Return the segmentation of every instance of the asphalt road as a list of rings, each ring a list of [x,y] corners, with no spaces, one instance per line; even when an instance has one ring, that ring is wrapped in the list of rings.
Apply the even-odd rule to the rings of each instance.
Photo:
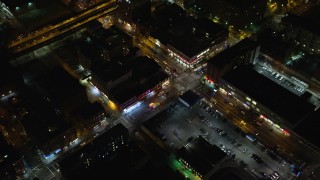
[[[117,8],[117,6],[112,6],[110,7],[109,5],[116,1],[115,0],[111,0],[111,1],[104,3],[86,11],[69,19],[63,21],[55,25],[48,26],[40,30],[33,32],[26,36],[16,40],[9,44],[8,47],[11,51],[16,53],[27,49],[37,45],[51,39],[64,33],[72,30],[90,21],[98,18],[109,13]]]
[[[231,120],[231,122],[247,133],[255,134],[258,133],[257,140],[275,152],[274,145],[277,145],[281,148],[278,152],[279,155],[288,161],[301,165],[306,163],[306,165],[315,164],[320,161],[319,153],[309,149],[310,148],[301,143],[295,135],[291,133],[291,136],[286,136],[282,133],[276,130],[276,129],[269,126],[261,128],[259,125],[255,124],[252,120],[257,118],[257,116],[255,117],[250,116],[250,113],[246,111],[246,115],[242,114],[240,110],[245,111],[241,107],[239,110],[240,103],[234,107],[224,101],[227,99],[221,93],[217,93],[213,98],[217,101],[214,105],[218,110],[224,114],[227,119]],[[212,97],[206,92],[200,92],[206,97],[211,99]],[[246,125],[240,122],[245,120]],[[274,130],[270,131],[271,128]]]

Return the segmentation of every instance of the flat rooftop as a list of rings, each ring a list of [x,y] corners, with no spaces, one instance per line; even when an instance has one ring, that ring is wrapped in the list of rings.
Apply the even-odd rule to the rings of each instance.
[[[196,19],[190,16],[186,16],[180,11],[183,9],[176,8],[172,8],[172,6],[178,6],[174,4],[170,4],[155,11],[162,11],[164,12],[155,13],[160,15],[165,16],[166,21],[157,20],[164,17],[155,18],[158,24],[159,28],[155,32],[151,33],[151,36],[159,40],[163,45],[169,45],[176,49],[188,57],[191,58],[207,49],[208,48],[220,43],[227,39],[228,35],[228,30],[222,26],[211,21],[207,19]],[[178,16],[174,14],[180,14]]]
[[[284,61],[287,55],[288,50],[290,47],[290,45],[286,43],[281,40],[281,37],[278,37],[273,34],[274,31],[270,29],[267,30],[263,32],[264,33],[259,34],[258,38],[260,43],[261,43],[261,47],[260,51],[266,54],[271,57],[280,61]]]
[[[318,110],[314,112],[306,119],[299,124],[298,125],[298,126],[294,128],[294,131],[313,144],[319,148],[320,148],[320,143],[319,139],[320,135],[319,126],[318,127],[320,116],[320,109],[318,109]]]
[[[98,61],[97,62],[101,61],[106,63],[109,61],[120,61],[116,59],[113,59],[119,56],[124,56],[125,54],[120,52],[119,49],[123,49],[125,47],[129,49],[129,50],[132,49],[132,38],[116,27],[114,26],[109,27],[111,28],[106,29],[101,26],[88,30],[86,39],[83,40],[79,45],[81,49],[82,53],[83,53],[90,58],[94,62]],[[105,59],[102,53],[104,53],[104,55],[109,55],[110,57]]]
[[[90,38],[96,42],[100,43],[99,44],[99,45],[103,45],[106,49],[112,49],[120,45],[130,45],[130,41],[132,41],[132,38],[128,35],[119,29],[115,26],[111,26],[110,28],[106,29],[101,26],[101,23],[100,26],[94,29],[90,34]]]
[[[130,179],[130,177],[135,170],[136,164],[147,155],[136,145],[132,143],[128,142],[128,131],[123,125],[119,124],[114,127],[98,137],[91,142],[87,144],[83,147],[64,159],[59,162],[59,166],[63,175],[67,179],[98,179],[102,177],[112,177],[112,179]]]
[[[225,66],[231,63],[235,58],[239,57],[248,52],[258,47],[258,43],[247,38],[245,39],[244,39],[235,45],[223,51],[215,56],[209,60],[208,61],[208,65],[211,64],[215,65],[214,66],[222,69]]]
[[[218,170],[211,176],[209,180],[254,180],[257,178],[255,177],[254,177],[247,171],[241,167],[240,166],[228,165],[230,166],[225,166]]]
[[[114,26],[113,26],[106,30],[101,27],[96,28],[90,32],[88,37],[83,41],[79,45],[82,53],[91,61],[90,66],[90,70],[98,76],[99,76],[101,80],[107,82],[118,78],[130,71],[130,68],[125,64],[133,57],[134,57],[138,49],[132,46],[132,38]]]
[[[76,109],[74,113],[81,115],[79,116],[86,120],[87,119],[89,119],[95,116],[96,115],[100,114],[104,112],[104,107],[103,109],[102,105],[97,102],[92,103],[88,102],[87,103],[80,107]]]
[[[202,97],[190,90],[188,90],[179,97],[179,100],[183,102],[182,103],[188,106],[189,107],[195,105],[201,98]]]
[[[162,166],[164,165],[159,166],[158,164],[154,164],[149,160],[144,166],[132,175],[131,174],[130,179],[136,180],[140,179],[138,180],[185,180],[185,177],[179,172],[174,171],[168,166]]]
[[[258,2],[255,0],[225,0],[228,2],[232,5],[239,8],[243,9],[248,7],[256,5]]]
[[[171,24],[176,23],[183,20],[186,17],[187,13],[181,7],[174,3],[169,3],[162,3],[156,6],[156,10],[154,13],[156,17],[156,19],[160,20],[162,23],[167,24]]]
[[[219,17],[221,22],[228,22],[228,25],[231,24],[237,29],[241,29],[244,28],[252,22],[257,22],[261,19],[265,11],[266,5],[266,1],[246,0],[197,0],[193,1],[186,1],[186,8],[191,9],[196,12],[202,15],[208,16]]]
[[[314,110],[314,106],[296,95],[290,92],[281,86],[275,83],[271,80],[260,74],[253,69],[249,64],[248,66],[240,66],[224,75],[222,78],[223,79],[256,101],[282,117],[293,125],[294,125],[304,117],[310,113]]]
[[[28,98],[29,106],[28,106],[31,110],[29,114],[31,118],[23,119],[22,123],[26,129],[26,131],[32,135],[36,141],[42,145],[59,136],[63,132],[64,132],[72,127],[72,124],[66,122],[64,118],[61,114],[58,115],[54,110],[43,98],[39,97],[39,95],[34,92],[28,93]]]
[[[214,145],[212,145],[203,138],[199,137],[185,147],[181,148],[178,152],[178,156],[180,157],[189,163],[195,170],[203,175],[205,175],[213,168],[215,164],[219,163],[223,158],[227,156],[220,148]]]
[[[73,99],[73,97],[77,96],[77,102],[81,102],[87,99],[85,87],[82,86],[77,79],[71,76],[66,70],[61,67],[57,67],[52,68],[46,75],[36,78],[36,82],[44,92],[44,95],[46,95],[60,105],[61,105],[67,101],[69,101]]]
[[[287,63],[287,66],[303,75],[307,78],[310,77],[308,78],[314,77],[312,78],[320,79],[320,57],[316,55],[307,54],[302,52],[299,53],[302,54],[303,54],[300,59],[293,61],[289,61],[292,63]]]
[[[164,121],[166,121],[168,116],[169,116],[168,112],[166,110],[162,110],[164,111],[161,111],[155,115],[150,118],[149,120],[144,122],[143,125],[144,126],[148,129],[154,133],[158,132],[157,131],[157,126],[161,125]]]
[[[320,35],[320,23],[318,18],[320,15],[320,5],[318,5],[313,7],[301,15],[300,16],[293,14],[289,14],[288,16],[284,17],[283,21],[286,21],[294,25],[304,28],[309,31],[315,34]]]
[[[139,56],[132,60],[130,64],[128,64],[132,70],[132,77],[128,80],[120,84],[114,88],[110,90],[110,94],[117,102],[121,104],[132,98],[136,96],[138,96],[150,89],[155,87],[156,85],[165,80],[169,76],[164,73],[159,65],[154,61],[153,60],[143,56]]]
[[[70,114],[67,117],[66,115],[71,112],[78,107],[88,102],[85,87],[81,86],[78,80],[71,76],[70,74],[60,67],[55,67],[52,69],[47,71],[47,73],[35,79],[28,92],[26,98],[29,105],[27,106],[31,108],[31,118],[26,119],[22,121],[28,132],[31,133],[40,144],[46,143],[72,127],[72,123],[67,122],[66,118],[68,118]]]
[[[0,172],[0,178],[3,177],[6,179],[7,177],[8,179],[8,175],[5,174],[5,171],[9,170],[8,167],[13,166],[13,163],[19,159],[19,155],[18,154],[13,148],[9,146],[3,137],[1,133],[0,136]]]
[[[0,62],[0,85],[1,83],[0,89],[0,93],[1,93],[3,89],[4,93],[9,93],[6,91],[11,90],[15,90],[15,88],[19,85],[23,83],[22,77],[18,74],[16,70],[10,65],[10,63],[5,60],[4,60]],[[8,78],[9,77],[11,78]]]

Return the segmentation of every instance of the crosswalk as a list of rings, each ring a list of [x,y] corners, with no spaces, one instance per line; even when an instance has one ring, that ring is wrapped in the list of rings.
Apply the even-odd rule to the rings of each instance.
[[[32,175],[40,179],[53,180],[57,180],[61,178],[62,176],[58,168],[57,164],[52,163],[47,165],[43,164],[40,164],[32,169]]]

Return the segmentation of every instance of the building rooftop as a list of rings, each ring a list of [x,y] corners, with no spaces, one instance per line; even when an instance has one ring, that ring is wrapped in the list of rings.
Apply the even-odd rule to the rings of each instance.
[[[210,178],[210,180],[254,180],[257,178],[255,177],[254,177],[247,171],[239,166],[235,165],[231,164],[233,165],[228,166],[224,166],[224,167],[216,171]]]
[[[178,152],[178,156],[186,161],[192,167],[198,172],[203,175],[205,175],[218,163],[225,157],[227,156],[220,148],[214,145],[212,145],[203,138],[199,137],[185,147],[181,148]]]
[[[161,23],[171,25],[175,23],[177,23],[181,21],[185,18],[187,14],[181,7],[174,3],[163,3],[157,6],[156,7],[156,11],[154,12],[157,19],[161,21]]]
[[[307,78],[313,78],[320,79],[320,57],[315,55],[308,54],[300,51],[299,54],[301,55],[300,58],[301,59],[297,59],[294,61],[292,60],[287,62],[286,65],[297,72],[304,75]],[[297,58],[298,55],[296,55]],[[295,53],[297,54],[299,53]]]
[[[1,134],[0,135],[0,172],[0,178],[8,179],[7,178],[11,176],[5,173],[8,171],[10,172],[11,166],[13,166],[13,163],[20,159],[19,156],[19,155],[13,148],[9,146]],[[14,178],[13,176],[12,178]]]
[[[131,70],[129,66],[128,65],[115,62],[111,62],[113,63],[109,63],[108,66],[104,67],[105,68],[100,70],[102,71],[97,70],[96,72],[95,68],[93,68],[93,72],[96,73],[96,74],[102,81],[107,82],[116,80],[126,74],[130,72]],[[100,65],[99,69],[101,67]]]
[[[111,81],[117,79],[130,71],[130,68],[127,64],[127,62],[134,58],[138,49],[132,46],[132,38],[117,28],[113,26],[107,30],[101,27],[92,30],[86,40],[80,44],[81,51],[90,61],[90,70],[105,82]]]
[[[177,6],[172,4],[164,7],[160,8],[161,13],[157,13],[170,21],[164,24],[163,21],[157,21],[159,28],[155,32],[151,33],[151,36],[159,40],[162,44],[171,46],[190,58],[191,58],[216,44],[223,42],[228,36],[228,30],[222,26],[211,21],[207,19],[196,19],[190,16],[185,16],[181,11],[183,9],[175,8],[171,8]],[[179,14],[179,16],[173,16],[173,14]],[[176,13],[172,13],[171,11],[176,11]],[[161,17],[156,17],[156,19]]]
[[[317,34],[318,35],[320,35],[320,23],[318,18],[320,15],[320,6],[319,4],[315,6],[314,6],[307,11],[302,14],[302,17],[306,19],[309,22],[303,22],[308,24],[309,25],[305,25],[307,29],[308,27],[310,31]]]
[[[112,64],[119,62],[123,63],[137,52],[137,48],[133,48],[132,42],[132,38],[114,26],[111,27],[107,30],[100,26],[99,28],[96,28],[89,32],[89,34],[87,38],[79,44],[80,49],[84,56],[90,59],[91,63],[91,70],[97,73],[101,73],[108,67]]]
[[[127,44],[128,46],[130,45],[130,41],[132,41],[132,38],[128,35],[119,29],[115,26],[111,26],[111,27],[107,29],[103,28],[100,24],[100,26],[92,31],[90,37],[93,41],[97,42],[101,45],[108,49],[113,49],[113,48],[118,46]]]
[[[111,177],[114,179],[130,179],[130,177],[135,170],[139,161],[145,157],[145,153],[136,145],[128,141],[128,130],[121,124],[119,124],[114,127],[87,144],[83,147],[64,159],[59,162],[59,166],[61,171],[63,175],[66,179],[95,179],[103,177]]]
[[[320,109],[317,109],[319,110],[313,112],[310,116],[299,124],[294,129],[294,131],[313,144],[320,148],[320,143],[319,139],[320,133],[318,124],[320,117]]]
[[[40,144],[46,143],[72,127],[72,123],[67,123],[66,118],[70,117],[70,113],[69,115],[66,114],[73,112],[77,107],[82,105],[88,102],[85,88],[79,84],[78,80],[73,77],[60,67],[56,67],[46,72],[47,73],[35,79],[35,80],[31,86],[32,90],[28,91],[26,98],[29,105],[27,106],[31,108],[31,118],[26,119],[22,121],[28,132],[31,133]]]
[[[163,122],[167,120],[168,114],[169,113],[165,110],[161,111],[155,115],[153,116],[149,119],[143,123],[143,127],[144,126],[148,129],[155,134],[157,133],[157,127],[163,123]]]
[[[318,5],[313,7],[301,15],[299,16],[294,14],[290,14],[282,19],[285,21],[305,29],[315,34],[320,35],[320,23],[318,19],[318,18],[320,15],[320,5]]]
[[[132,11],[132,20],[136,23],[140,23],[144,25],[149,25],[147,24],[152,23],[151,12],[151,1],[146,1],[141,4],[139,5],[141,6],[135,7]]]
[[[261,20],[265,11],[266,5],[266,1],[244,0],[195,0],[191,1],[185,1],[185,7],[194,10],[192,11],[199,14],[197,15],[209,17],[214,17],[218,18],[221,23],[226,23],[230,25],[234,26],[234,28],[239,29],[246,28],[251,25],[251,22],[257,22]]]
[[[66,101],[70,101],[74,98],[73,97],[77,96],[77,102],[81,102],[87,98],[86,94],[85,87],[82,86],[77,79],[71,76],[66,70],[61,67],[55,67],[52,69],[45,75],[37,78],[36,82],[40,87],[41,88],[40,92],[44,92],[43,96],[46,96],[50,98],[60,105],[64,104]]]
[[[32,103],[28,106],[31,110],[30,113],[30,118],[22,120],[22,123],[26,129],[26,131],[32,135],[38,143],[42,145],[49,142],[51,140],[72,127],[71,123],[67,123],[62,115],[57,112],[42,98],[38,94],[28,93],[28,101]]]
[[[231,63],[234,59],[239,57],[252,50],[258,47],[258,43],[247,38],[246,38],[235,45],[223,51],[212,58],[207,62],[210,64],[212,64],[216,67],[223,69],[223,67]]]
[[[228,2],[234,6],[240,8],[244,9],[245,8],[256,5],[258,2],[255,0],[227,0],[227,2]]]
[[[22,78],[17,72],[10,64],[10,63],[5,60],[1,60],[0,65],[0,82],[1,86],[0,87],[0,95],[2,95],[2,93],[8,93],[9,90],[13,91],[24,82]],[[8,78],[9,77],[11,78]]]
[[[76,109],[75,113],[79,114],[83,119],[89,119],[96,115],[104,112],[104,108],[97,102],[91,103],[89,102],[85,104],[78,109]]]
[[[154,61],[146,57],[140,56],[141,57],[136,57],[129,65],[132,70],[132,77],[128,80],[120,84],[114,88],[110,90],[110,94],[117,102],[121,104],[136,96],[138,96],[150,89],[154,87],[161,82],[165,80],[168,76],[162,70],[158,64]]]
[[[223,79],[256,101],[269,109],[285,119],[293,125],[294,125],[303,118],[307,115],[314,110],[314,106],[306,101],[302,99],[298,96],[290,92],[281,86],[275,83],[271,80],[262,75],[255,71],[252,66],[240,66],[224,75],[222,78]]]
[[[222,177],[218,180],[241,180],[243,179],[236,174],[231,172],[228,173],[224,174],[226,175],[220,176]]]
[[[275,36],[274,31],[270,29],[267,30],[263,32],[264,33],[259,34],[258,38],[261,45],[261,47],[260,51],[274,59],[278,60],[276,61],[285,62],[283,61],[287,58],[289,47],[290,49],[290,45],[282,41],[280,37]]]
[[[152,179],[153,180],[185,180],[185,178],[181,173],[174,171],[167,166],[159,166],[157,163],[156,165],[148,161],[144,166],[132,175],[130,179],[150,180]]]
[[[192,91],[190,90],[189,90],[187,91],[180,96],[179,99],[182,103],[189,107],[191,107],[197,103],[201,98],[202,97]]]

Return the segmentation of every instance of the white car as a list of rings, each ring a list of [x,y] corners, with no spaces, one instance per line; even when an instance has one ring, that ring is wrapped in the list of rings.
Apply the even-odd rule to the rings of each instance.
[[[247,148],[244,148],[242,152],[245,153],[247,150]]]

